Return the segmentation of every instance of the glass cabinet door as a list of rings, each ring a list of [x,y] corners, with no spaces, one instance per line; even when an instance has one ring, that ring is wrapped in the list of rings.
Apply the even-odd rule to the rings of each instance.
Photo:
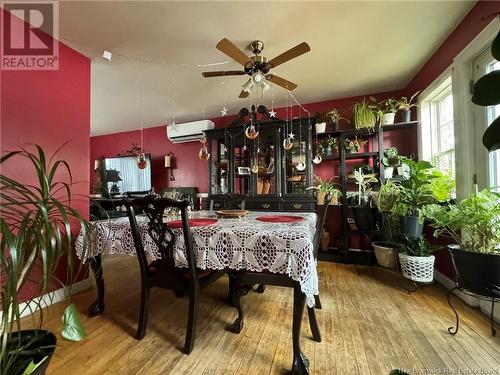
[[[252,167],[252,172],[257,175],[256,190],[256,196],[269,195],[277,195],[277,178],[276,155],[276,147],[278,136],[276,129],[264,130],[261,128],[258,142],[254,143]]]
[[[228,192],[228,174],[229,170],[228,151],[225,144],[224,140],[220,139],[210,139],[210,149],[211,155],[209,160],[212,164],[211,166],[210,185],[210,189],[211,194],[224,194]]]
[[[287,195],[299,195],[310,194],[306,189],[309,185],[310,181],[308,181],[309,167],[310,169],[309,162],[307,157],[308,151],[307,133],[303,133],[301,137],[296,133],[294,138],[291,141],[291,147],[287,150],[285,146],[289,146],[288,142],[290,141],[285,138],[283,141],[284,155],[284,167],[285,173],[284,180],[285,189],[284,193]]]
[[[244,138],[245,136],[243,132],[241,135],[235,136],[233,146],[234,168],[233,191],[234,194],[249,195],[251,186],[251,175],[250,154],[250,147]]]

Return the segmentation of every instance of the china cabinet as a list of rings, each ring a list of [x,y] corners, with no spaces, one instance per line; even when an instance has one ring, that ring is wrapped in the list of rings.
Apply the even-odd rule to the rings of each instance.
[[[260,106],[256,111],[254,107],[251,112],[243,108],[231,125],[224,129],[215,129],[206,131],[208,148],[211,155],[209,161],[209,200],[213,200],[213,209],[241,207],[241,202],[245,200],[245,208],[250,210],[289,211],[314,211],[315,207],[312,192],[305,189],[312,185],[311,144],[311,124],[315,123],[314,119],[304,118],[287,121],[270,117],[266,107]],[[248,138],[253,136],[253,129],[259,133],[255,139]],[[248,131],[253,124],[254,128]],[[288,137],[293,133],[293,138]]]

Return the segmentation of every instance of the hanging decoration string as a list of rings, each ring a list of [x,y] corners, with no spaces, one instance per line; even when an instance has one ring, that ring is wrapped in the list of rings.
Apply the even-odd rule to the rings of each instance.
[[[144,82],[142,61],[139,66],[139,89],[140,123],[140,152],[137,158],[137,165],[139,169],[145,169],[147,165],[147,161],[144,152],[144,107]]]

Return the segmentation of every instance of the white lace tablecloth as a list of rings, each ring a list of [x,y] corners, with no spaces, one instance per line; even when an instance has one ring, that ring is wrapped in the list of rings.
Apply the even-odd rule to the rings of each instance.
[[[314,306],[314,295],[318,294],[318,279],[313,250],[313,240],[317,217],[315,213],[292,213],[250,212],[246,217],[239,219],[219,219],[215,225],[191,227],[197,267],[201,269],[224,269],[245,270],[259,272],[266,270],[278,274],[286,274],[301,284],[301,290],[305,293],[308,306]],[[93,222],[93,245],[84,251],[82,232],[75,243],[79,259],[86,260],[98,254],[122,254],[135,255],[135,249],[128,218],[120,218]],[[157,247],[147,232],[147,217],[138,215],[137,219],[146,253],[155,260],[160,257]],[[175,245],[175,262],[178,267],[187,267],[184,241],[181,228],[172,230],[177,234]],[[262,215],[286,215],[284,214],[304,217],[302,221],[290,223],[272,223],[259,221],[255,218]],[[192,213],[193,217],[208,217],[208,212]]]

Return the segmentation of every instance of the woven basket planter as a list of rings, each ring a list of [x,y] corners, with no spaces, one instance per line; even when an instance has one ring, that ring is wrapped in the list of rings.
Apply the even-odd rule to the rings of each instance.
[[[405,277],[416,282],[429,283],[433,281],[433,276],[435,257],[434,255],[423,257],[410,256],[404,253],[399,253],[399,257],[402,273]]]

